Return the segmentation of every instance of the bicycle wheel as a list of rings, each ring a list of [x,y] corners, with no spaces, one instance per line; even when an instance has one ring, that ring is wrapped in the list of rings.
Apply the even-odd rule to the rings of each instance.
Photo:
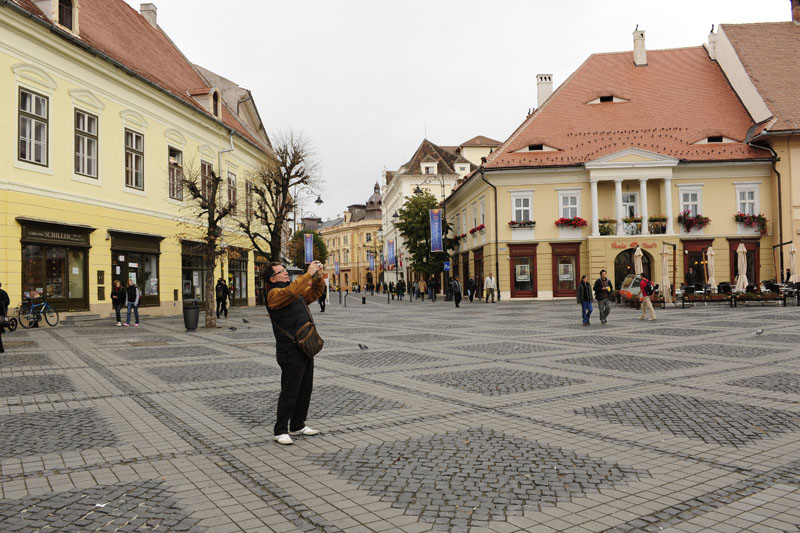
[[[8,329],[10,332],[14,332],[17,329],[18,325],[18,321],[16,317],[10,317],[9,320],[9,324]]]
[[[35,316],[31,309],[22,307],[19,310],[17,317],[19,324],[25,329],[31,328],[35,320]]]
[[[49,326],[54,327],[59,323],[59,315],[57,311],[48,305],[43,311],[43,313],[45,320]]]

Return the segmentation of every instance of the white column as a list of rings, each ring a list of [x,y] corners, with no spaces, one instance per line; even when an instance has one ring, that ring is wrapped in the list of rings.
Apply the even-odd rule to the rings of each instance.
[[[642,218],[642,224],[641,235],[649,235],[648,220],[648,210],[647,187],[647,178],[640,178],[640,201],[641,207],[640,214]]]
[[[597,181],[590,181],[591,189],[591,220],[592,236],[594,237],[599,236],[599,217],[598,210],[599,212],[598,201],[598,186]]]
[[[665,207],[667,220],[666,225],[666,234],[670,235],[674,234],[673,221],[672,192],[671,182],[671,178],[664,178],[664,189]]]
[[[616,236],[624,235],[623,221],[622,220],[623,216],[622,201],[622,179],[618,177],[615,181],[615,204],[616,226]]]

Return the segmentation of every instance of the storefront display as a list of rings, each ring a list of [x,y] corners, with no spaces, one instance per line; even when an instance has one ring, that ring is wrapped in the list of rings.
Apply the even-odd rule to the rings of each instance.
[[[61,224],[53,222],[17,217],[17,222],[21,225],[22,231],[21,243],[22,247],[22,298],[38,299],[45,296],[55,309],[63,311],[88,310],[88,251],[90,247],[90,234],[95,229],[87,226]]]
[[[197,300],[199,303],[205,301],[205,268],[203,250],[203,244],[189,241],[182,241],[182,300]]]
[[[159,261],[161,236],[135,233],[116,230],[108,230],[111,237],[111,266],[112,280],[119,280],[123,287],[127,285],[129,279],[136,283],[143,295],[140,306],[160,306],[159,278]]]
[[[245,306],[248,304],[247,299],[247,288],[248,280],[247,276],[248,264],[248,252],[246,249],[232,248],[228,248],[228,267],[229,277],[228,282],[231,294],[231,306]]]

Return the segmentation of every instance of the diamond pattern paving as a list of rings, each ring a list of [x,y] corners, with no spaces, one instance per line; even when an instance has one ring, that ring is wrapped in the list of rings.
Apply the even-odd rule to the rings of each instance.
[[[604,345],[629,344],[635,344],[635,339],[628,337],[618,337],[598,335],[594,335],[590,336],[579,336],[550,339],[552,342],[556,342],[570,344],[581,344]]]
[[[521,342],[496,342],[492,343],[478,343],[467,345],[457,346],[456,349],[471,352],[476,352],[481,354],[502,355],[512,355],[545,352],[561,351],[560,347],[540,344],[532,344]]]
[[[62,375],[47,375],[43,376],[24,376],[4,377],[0,378],[0,397],[4,397],[20,395],[49,394],[57,394],[67,392],[75,392],[75,388],[70,379]]]
[[[115,354],[125,359],[130,360],[163,359],[186,357],[195,357],[222,354],[219,350],[206,346],[171,346],[165,347],[131,348],[124,350],[114,350]]]
[[[720,330],[683,328],[649,328],[647,331],[647,335],[652,335],[672,337],[677,337],[675,338],[683,337],[707,335],[718,333]]]
[[[96,408],[80,408],[64,410],[0,416],[0,426],[3,432],[3,437],[0,441],[0,457],[21,457],[68,451],[78,451],[116,445],[118,441],[111,427]]]
[[[230,363],[198,364],[147,368],[148,371],[164,381],[172,383],[181,383],[237,379],[270,376],[280,374],[277,366],[273,368],[261,364],[249,362],[234,362]]]
[[[402,403],[335,385],[323,385],[314,388],[309,412],[316,420],[342,416],[351,416],[377,412],[389,409],[396,409],[404,407]],[[213,408],[230,416],[249,426],[271,426],[275,419],[275,411],[279,390],[237,393],[205,397],[204,402]]]
[[[753,388],[770,391],[775,391],[793,394],[800,394],[800,374],[784,372],[775,373],[760,376],[756,376],[728,382],[725,384],[735,386]]]
[[[587,357],[563,359],[556,362],[566,364],[570,364],[587,366],[640,374],[646,374],[658,372],[662,372],[694,367],[703,366],[703,364],[694,362],[631,355],[617,354],[611,354]]]
[[[0,367],[13,367],[36,366],[48,366],[53,364],[51,358],[47,355],[43,353],[4,353],[0,358]],[[10,346],[5,342],[6,347]]]
[[[673,394],[657,394],[575,410],[576,414],[592,417],[618,424],[643,428],[649,431],[662,431],[696,440],[728,446],[742,446],[769,437],[773,437],[800,429],[800,415],[793,412],[761,407]]]
[[[390,335],[381,338],[385,340],[394,341],[410,344],[422,344],[440,342],[457,342],[459,339],[455,337],[443,335],[412,332],[401,335]]]
[[[666,348],[666,351],[673,352],[708,355],[737,358],[753,358],[785,351],[785,350],[770,348],[770,349],[753,346],[740,346],[716,344],[709,344],[703,343]]]
[[[595,460],[587,456],[484,428],[471,428],[464,430],[401,441],[380,443],[358,448],[312,455],[313,462],[395,507],[428,523],[434,522],[466,527],[486,527],[489,520],[504,520],[509,516],[522,514],[524,510],[566,502],[592,492],[648,477],[648,472]]]
[[[196,526],[198,519],[193,519],[179,506],[172,493],[165,489],[160,481],[140,481],[132,483],[100,486],[83,489],[76,489],[66,492],[50,493],[40,496],[0,501],[0,526],[4,531],[31,530],[68,531],[201,531]]]
[[[400,351],[383,351],[377,352],[366,350],[353,353],[345,353],[326,356],[327,360],[334,361],[357,367],[368,368],[378,368],[391,366],[426,363],[440,361],[444,360],[442,358]]]
[[[586,380],[551,375],[499,367],[493,368],[480,369],[415,376],[414,379],[485,395],[494,396],[524,392],[534,390],[541,390],[570,385],[586,383]]]

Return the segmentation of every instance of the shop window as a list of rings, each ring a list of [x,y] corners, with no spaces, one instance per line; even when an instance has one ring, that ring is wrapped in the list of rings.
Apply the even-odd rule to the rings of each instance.
[[[135,283],[143,294],[142,306],[159,305],[158,255],[146,253],[112,250],[112,280],[119,280],[123,287],[126,287],[129,279]]]
[[[49,103],[48,98],[26,89],[19,89],[19,141],[18,156],[20,160],[44,166],[48,165],[48,141]]]
[[[170,198],[183,201],[183,156],[182,151],[169,147],[168,163],[169,175],[169,194]]]
[[[75,173],[90,177],[96,178],[98,174],[97,160],[98,158],[98,119],[95,115],[75,109]]]
[[[22,281],[22,291],[25,298],[35,299],[41,297],[44,293],[45,289],[44,246],[34,245],[24,245],[23,250]]]
[[[144,169],[143,162],[144,154],[143,135],[125,128],[125,183],[127,187],[144,190]]]
[[[184,300],[192,300],[205,301],[205,286],[204,282],[206,274],[202,246],[201,244],[183,243],[182,260],[182,295]]]

